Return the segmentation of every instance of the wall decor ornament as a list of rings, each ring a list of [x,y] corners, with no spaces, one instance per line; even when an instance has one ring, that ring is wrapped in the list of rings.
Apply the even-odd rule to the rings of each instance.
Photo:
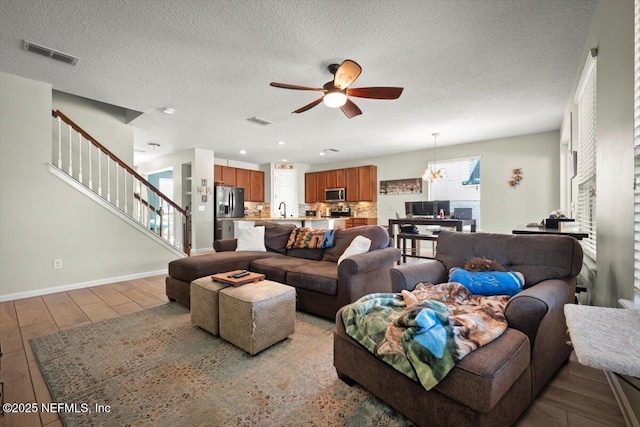
[[[517,187],[521,182],[523,178],[522,168],[517,168],[512,170],[512,175],[510,180],[509,181],[509,185],[513,188]]]
[[[380,181],[380,194],[407,194],[422,193],[422,182],[421,178],[413,178],[411,179],[406,179],[390,180]]]

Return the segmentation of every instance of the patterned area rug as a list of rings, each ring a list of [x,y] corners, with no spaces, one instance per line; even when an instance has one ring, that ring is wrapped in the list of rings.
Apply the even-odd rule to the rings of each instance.
[[[31,344],[54,402],[76,404],[75,411],[59,413],[66,426],[199,426],[225,426],[248,425],[273,426],[408,426],[413,425],[392,409],[358,386],[349,387],[338,379],[333,364],[333,322],[298,312],[296,316],[296,332],[287,339],[252,357],[238,348],[192,325],[188,309],[176,303],[171,303],[126,316],[88,325],[32,340]],[[110,412],[96,412],[96,405],[109,406]]]

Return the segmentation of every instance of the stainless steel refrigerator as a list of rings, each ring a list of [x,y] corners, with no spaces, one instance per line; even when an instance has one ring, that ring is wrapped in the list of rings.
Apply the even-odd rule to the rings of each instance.
[[[221,219],[228,218],[240,218],[244,217],[244,188],[223,186],[215,186],[215,205],[214,217],[216,225],[215,239],[223,238],[222,231],[222,223]]]

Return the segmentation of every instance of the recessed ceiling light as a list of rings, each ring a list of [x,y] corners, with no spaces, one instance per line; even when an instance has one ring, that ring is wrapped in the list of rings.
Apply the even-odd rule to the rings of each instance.
[[[283,141],[278,141],[277,144],[279,145],[283,145],[286,143]]]
[[[281,160],[283,161],[281,162],[287,162],[287,159],[285,158]]]
[[[240,149],[240,154],[244,155],[248,152],[246,150],[242,149],[241,151]]]
[[[152,142],[147,144],[149,145],[147,146],[151,147],[152,150],[156,150],[156,149],[160,148],[161,145],[158,143]]]
[[[323,152],[320,152],[319,155],[324,156],[325,154],[324,150]]]
[[[168,114],[172,114],[176,111],[172,108],[167,108],[169,107],[162,109],[163,113]]]

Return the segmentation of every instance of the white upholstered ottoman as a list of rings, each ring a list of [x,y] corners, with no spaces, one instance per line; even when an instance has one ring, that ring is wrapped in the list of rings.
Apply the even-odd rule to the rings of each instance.
[[[219,291],[231,285],[213,281],[209,275],[191,282],[190,287],[190,302],[191,320],[193,324],[217,336],[219,333]]]
[[[285,339],[295,331],[295,313],[296,297],[295,288],[274,281],[265,280],[237,287],[229,287],[219,291],[219,327],[220,337],[253,355],[280,341]]]

